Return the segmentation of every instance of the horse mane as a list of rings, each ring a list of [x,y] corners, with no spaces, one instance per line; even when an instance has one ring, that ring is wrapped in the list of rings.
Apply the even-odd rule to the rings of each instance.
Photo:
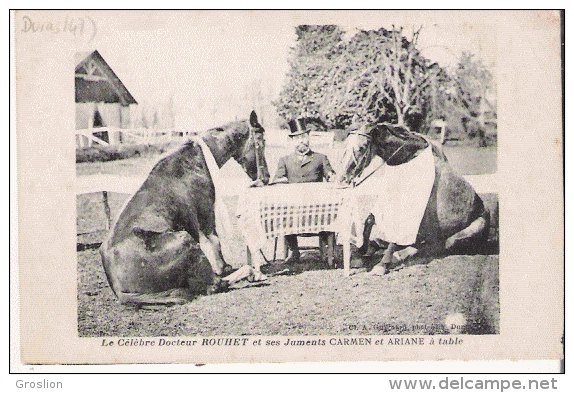
[[[391,127],[387,127],[388,131],[393,135],[401,139],[409,139],[412,135],[412,133],[406,127],[402,126],[389,126]]]
[[[248,119],[242,119],[244,120],[232,121],[227,123],[221,126],[214,127],[203,131],[198,132],[197,135],[199,137],[208,135],[217,138],[221,137],[222,133],[231,129],[235,129],[244,126],[248,123]],[[231,135],[226,135],[227,143],[235,143]],[[183,144],[188,145],[194,144],[193,139],[190,139]]]
[[[204,131],[204,133],[211,133],[215,132],[219,133],[227,130],[232,128],[236,128],[248,122],[247,118],[242,120],[234,121],[232,121],[227,123],[221,126],[216,127],[208,129],[209,130]]]
[[[429,145],[425,138],[421,135],[415,132],[411,131],[406,127],[402,125],[396,125],[389,123],[380,123],[374,128],[379,129],[383,126],[389,133],[389,134],[403,141],[422,142],[425,148]]]

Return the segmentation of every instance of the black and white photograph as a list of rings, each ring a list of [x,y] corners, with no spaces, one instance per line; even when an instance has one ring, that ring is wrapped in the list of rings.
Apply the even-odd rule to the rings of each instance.
[[[22,173],[44,168],[20,184],[31,201],[54,172],[61,176],[43,196],[66,201],[67,211],[58,214],[58,203],[32,209],[47,212],[53,240],[60,238],[66,254],[51,258],[66,285],[51,288],[70,301],[59,320],[68,340],[81,344],[71,351],[34,349],[34,324],[59,324],[44,308],[54,294],[31,289],[33,301],[20,303],[24,362],[50,364],[71,360],[80,364],[158,362],[321,361],[360,359],[365,360],[511,358],[538,358],[519,343],[516,327],[545,321],[550,343],[541,350],[545,357],[559,357],[563,332],[563,208],[561,174],[553,173],[536,185],[538,168],[525,173],[521,143],[539,142],[540,173],[562,168],[560,39],[561,13],[548,11],[18,11],[13,13],[18,71],[25,69],[17,83],[19,98],[37,92],[47,98],[41,79],[24,79],[61,60],[57,73],[62,82],[47,115],[58,125],[58,152],[51,151],[50,142],[34,146],[37,155],[52,154],[53,160],[32,159]],[[511,105],[524,105],[522,93],[508,88],[525,70],[513,75],[505,44],[522,54],[516,32],[508,35],[509,26],[535,34],[548,25],[542,38],[554,56],[548,66],[548,102],[559,103],[541,122],[549,126],[523,129]],[[19,262],[21,286],[43,268],[31,253]],[[19,135],[19,147],[26,150],[35,137],[26,131],[44,123],[31,120]],[[515,317],[529,309],[541,319],[525,322]],[[542,238],[536,245],[532,240],[539,228],[545,228]],[[40,65],[39,58],[66,47]],[[531,208],[531,228],[521,216]],[[542,316],[546,307],[555,311],[554,317]],[[26,220],[20,222],[19,234],[27,232]],[[18,122],[31,112],[19,109]],[[547,304],[527,302],[543,296]],[[537,275],[536,286],[525,283]]]

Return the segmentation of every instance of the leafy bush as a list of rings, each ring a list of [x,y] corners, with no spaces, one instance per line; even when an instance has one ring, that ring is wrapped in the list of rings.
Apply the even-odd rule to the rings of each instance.
[[[356,122],[377,123],[382,121],[406,125],[409,129],[422,133],[432,131],[430,126],[433,120],[442,118],[446,121],[453,137],[459,140],[478,140],[481,146],[489,143],[489,134],[485,123],[496,119],[496,105],[492,75],[479,59],[467,52],[462,54],[455,70],[443,68],[423,56],[418,46],[419,28],[408,38],[403,35],[403,28],[360,30],[350,37],[341,27],[334,25],[301,25],[296,27],[297,43],[291,50],[289,61],[290,68],[278,99],[274,103],[278,114],[286,120],[303,117],[320,119],[329,128],[343,129]]]
[[[101,146],[97,145],[87,148],[80,148],[76,149],[76,163],[89,162],[101,162],[119,160],[142,156],[149,156],[162,154],[174,148],[183,143],[180,141],[175,141],[156,144],[120,145]]]

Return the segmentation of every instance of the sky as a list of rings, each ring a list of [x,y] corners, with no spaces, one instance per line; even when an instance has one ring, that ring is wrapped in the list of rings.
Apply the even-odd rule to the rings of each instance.
[[[418,45],[426,56],[444,66],[453,66],[462,51],[466,50],[476,54],[493,71],[496,67],[497,22],[492,12],[430,11],[333,11],[329,12],[311,11],[176,11],[92,11],[89,16],[94,20],[97,32],[91,41],[79,46],[78,51],[89,51],[97,49],[119,77],[141,106],[160,105],[173,97],[177,128],[202,128],[215,125],[210,123],[224,120],[215,117],[229,117],[230,113],[213,114],[213,108],[230,97],[236,100],[247,99],[245,92],[259,80],[266,97],[277,98],[288,69],[289,48],[295,46],[295,26],[302,24],[338,24],[351,35],[359,29],[392,28],[392,24],[405,27],[405,34],[410,36],[412,29],[423,26]],[[240,118],[249,115],[241,113]]]

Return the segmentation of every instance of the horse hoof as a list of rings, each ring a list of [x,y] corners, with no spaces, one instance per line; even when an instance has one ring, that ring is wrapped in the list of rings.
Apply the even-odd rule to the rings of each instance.
[[[233,267],[230,265],[226,263],[223,267],[222,272],[222,276],[228,275],[229,274],[233,271]]]
[[[359,249],[358,252],[361,257],[366,257],[364,258],[372,257],[375,253],[375,249],[374,251],[372,247],[370,247],[365,250],[363,250]]]
[[[386,274],[387,273],[387,269],[385,265],[378,265],[374,266],[371,272],[372,275],[378,276],[382,276]]]
[[[229,283],[225,280],[220,277],[222,276],[215,275],[213,279],[213,283],[207,287],[207,295],[211,295],[219,292],[223,292],[227,290],[229,286]]]
[[[248,281],[251,282],[258,282],[267,280],[268,278],[266,275],[260,272],[254,272],[254,273],[248,276]]]
[[[226,291],[229,287],[229,282],[223,279],[217,284],[217,290],[220,291]]]
[[[397,251],[393,253],[393,262],[396,263],[401,263],[405,262],[408,258],[412,257],[417,254],[418,250],[414,247],[410,246],[403,249],[404,250]]]
[[[448,238],[445,242],[445,247],[444,245],[445,250],[447,250],[454,246],[454,245],[456,242],[456,240],[451,238]]]
[[[218,291],[219,293],[220,288],[219,284],[214,284],[212,285],[211,285],[207,288],[206,293],[208,295],[212,295],[217,293]]]
[[[362,259],[360,258],[354,258],[351,262],[351,268],[355,268],[356,269],[365,267]]]

